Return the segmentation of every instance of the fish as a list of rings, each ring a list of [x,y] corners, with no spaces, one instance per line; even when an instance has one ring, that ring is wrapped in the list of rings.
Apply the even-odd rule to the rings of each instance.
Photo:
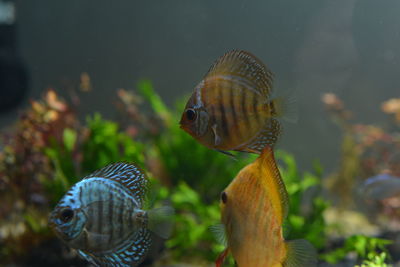
[[[216,266],[220,267],[227,256],[230,252],[239,267],[250,266],[254,267],[285,266],[291,267],[304,266],[316,266],[316,251],[308,241],[303,239],[286,241],[283,234],[283,225],[288,213],[288,195],[274,157],[272,148],[267,146],[256,160],[243,168],[220,195],[221,219],[222,224],[211,229],[220,241],[226,244],[226,248],[216,260]]]
[[[226,150],[241,151],[260,154],[266,145],[274,146],[283,130],[279,119],[283,118],[294,123],[297,119],[297,114],[293,96],[283,97],[273,97],[272,92],[273,74],[261,61],[249,52],[238,50],[234,50],[225,54],[214,63],[201,81],[195,88],[185,107],[180,120],[180,127],[205,146],[227,154]]]
[[[130,163],[119,162],[108,165],[85,177],[69,189],[52,211],[49,218],[50,226],[58,237],[70,247],[76,250],[80,256],[95,266],[138,266],[144,259],[152,243],[152,232],[163,238],[168,238],[172,226],[171,217],[174,211],[168,206],[145,210],[149,181],[141,169]]]
[[[368,178],[362,185],[360,190],[363,196],[368,199],[377,200],[381,200],[392,197],[396,196],[400,196],[400,177],[394,176],[388,173],[381,173],[381,174]]]

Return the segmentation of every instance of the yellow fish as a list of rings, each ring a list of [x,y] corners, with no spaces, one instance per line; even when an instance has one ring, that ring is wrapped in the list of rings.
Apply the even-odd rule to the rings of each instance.
[[[274,158],[272,149],[267,146],[257,160],[243,168],[221,195],[221,218],[223,225],[223,230],[227,243],[227,248],[219,257],[216,262],[217,267],[221,266],[226,255],[231,252],[239,267],[249,266],[254,267],[285,266],[292,267],[305,266],[310,267],[316,265],[316,254],[312,245],[306,240],[285,241],[283,236],[282,225],[288,213],[288,196]]]
[[[181,128],[190,134],[201,143],[208,147],[222,152],[229,150],[243,151],[259,154],[266,145],[273,146],[276,142],[281,132],[281,125],[277,118],[284,117],[290,121],[296,121],[296,113],[290,107],[291,98],[271,98],[273,75],[260,60],[248,52],[233,50],[220,57],[212,66],[204,78],[196,87],[194,92],[187,103],[180,122]]]

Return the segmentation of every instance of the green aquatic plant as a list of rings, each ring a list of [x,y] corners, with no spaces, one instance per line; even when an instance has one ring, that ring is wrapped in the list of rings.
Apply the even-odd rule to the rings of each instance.
[[[218,222],[220,217],[220,213],[218,201],[208,204],[203,203],[201,196],[184,182],[182,180],[170,193],[170,200],[177,212],[175,217],[176,223],[174,235],[166,242],[166,246],[171,249],[171,251],[176,259],[184,257],[189,258],[194,257],[206,259],[210,261],[214,260],[216,253],[221,250],[221,246],[216,243],[212,234],[208,227]]]
[[[0,164],[0,200],[2,204],[0,210],[0,247],[3,247],[0,257],[5,261],[26,253],[32,248],[40,244],[50,238],[49,232],[47,228],[47,218],[51,197],[47,193],[45,182],[53,179],[54,173],[52,162],[45,151],[54,144],[62,142],[65,128],[76,129],[78,126],[76,116],[72,108],[63,100],[58,97],[54,90],[48,90],[40,101],[31,101],[31,105],[21,116],[11,131],[3,133],[1,137]],[[54,187],[55,191],[61,191]]]
[[[172,108],[166,106],[154,90],[150,81],[140,81],[138,85],[139,96],[124,90],[118,92],[121,102],[119,106],[128,114],[128,119],[121,118],[117,121],[106,120],[98,114],[89,115],[85,121],[80,122],[70,103],[59,98],[53,90],[43,101],[33,101],[32,107],[26,111],[11,135],[2,137],[3,146],[0,152],[0,200],[4,203],[17,203],[0,207],[0,228],[7,225],[22,225],[20,234],[0,240],[0,256],[11,261],[54,238],[47,226],[47,215],[68,188],[86,175],[112,162],[123,161],[134,162],[145,169],[154,182],[153,195],[150,202],[168,201],[176,210],[174,231],[172,236],[165,244],[170,261],[179,262],[182,258],[189,262],[212,262],[224,248],[214,238],[208,227],[220,223],[219,195],[242,168],[254,160],[258,156],[244,153],[237,153],[235,159],[205,147],[179,128],[179,121],[184,103],[180,101]],[[288,221],[289,239],[304,238],[309,240],[319,249],[326,241],[325,230],[326,225],[322,215],[328,204],[320,197],[319,186],[322,168],[316,163],[313,172],[300,173],[293,156],[282,151],[276,151],[280,163],[282,175],[289,193],[290,207]],[[147,113],[139,112],[146,109]],[[315,194],[307,198],[310,193]]]
[[[35,240],[36,245],[44,242],[52,236],[47,226],[47,220],[48,214],[54,205],[71,186],[86,175],[112,162],[123,161],[135,162],[139,166],[144,167],[144,160],[143,144],[136,141],[119,127],[118,123],[102,119],[98,113],[88,117],[85,125],[81,125],[71,107],[67,102],[59,98],[54,91],[49,90],[42,101],[32,101],[31,107],[23,114],[12,135],[4,135],[2,139],[3,148],[0,152],[0,158],[5,159],[0,162],[0,199],[5,206],[11,209],[0,210],[0,218],[14,218],[10,220],[5,219],[0,222],[0,229],[9,229],[8,224],[21,224],[21,231],[17,236],[14,231],[8,232],[2,230],[4,239],[0,237],[0,244],[6,240],[8,249],[1,250],[5,258],[25,253],[30,249],[23,249],[29,244],[26,240]]]
[[[52,162],[54,169],[54,175],[53,179],[43,179],[43,184],[47,189],[51,201],[54,205],[70,187],[84,176],[110,163],[121,161],[135,162],[139,166],[144,167],[143,144],[136,142],[124,132],[120,130],[118,124],[114,122],[102,119],[101,115],[97,113],[92,116],[87,117],[87,125],[82,128],[80,133],[73,129],[69,128],[65,128],[63,132],[63,138],[59,141],[53,139],[49,146],[44,148],[44,153]],[[79,133],[81,137],[79,141],[77,137]]]
[[[368,254],[367,259],[363,260],[363,262],[359,265],[354,266],[356,267],[390,267],[394,266],[391,264],[387,264],[386,262],[388,258],[388,254],[385,252],[383,252],[378,255],[370,254]]]
[[[334,264],[342,260],[350,253],[355,253],[359,260],[365,259],[371,261],[378,255],[378,259],[381,259],[381,253],[384,253],[386,259],[387,255],[389,255],[386,246],[391,244],[392,241],[384,239],[374,237],[370,237],[362,235],[355,235],[346,239],[343,246],[332,251],[324,254],[319,257],[324,260],[330,263]]]
[[[182,256],[201,257],[212,261],[224,248],[213,239],[208,227],[220,222],[220,218],[218,202],[220,192],[226,187],[242,168],[254,160],[258,155],[239,153],[235,154],[236,160],[202,145],[185,132],[180,129],[178,124],[184,105],[184,101],[178,101],[173,109],[168,108],[162,101],[155,92],[150,81],[140,81],[138,85],[140,95],[151,108],[155,120],[160,126],[151,136],[148,144],[153,144],[153,155],[161,162],[162,175],[167,176],[170,183],[170,198],[176,209],[176,229],[180,229],[166,243],[176,260]],[[323,246],[326,240],[325,230],[326,225],[322,215],[328,204],[319,195],[320,180],[322,175],[322,169],[319,164],[315,164],[313,172],[301,174],[298,169],[293,156],[282,151],[277,151],[277,157],[282,163],[281,171],[290,196],[290,209],[288,221],[289,239],[306,238],[319,248]],[[304,209],[305,195],[314,190],[314,196],[310,201],[308,209]],[[141,126],[140,129],[148,129],[151,127]],[[133,95],[130,99],[134,99]]]
[[[178,124],[184,105],[183,100],[177,103],[174,110],[169,110],[156,95],[149,81],[138,83],[139,90],[145,100],[149,102],[152,109],[161,118],[165,118],[164,128],[155,139],[155,147],[161,161],[173,184],[191,196],[187,201],[192,203],[186,210],[191,210],[191,216],[180,216],[178,207],[177,223],[179,231],[177,238],[173,237],[167,244],[181,244],[175,251],[176,255],[190,255],[196,246],[198,252],[203,251],[204,244],[211,241],[211,236],[206,228],[219,222],[219,208],[215,203],[222,191],[242,168],[254,160],[258,156],[241,153],[236,154],[236,160],[216,151],[211,150],[200,144],[188,134],[180,129]],[[320,195],[320,184],[322,176],[322,167],[316,162],[312,173],[308,172],[301,174],[298,169],[294,158],[291,154],[278,150],[275,155],[282,164],[280,169],[288,191],[290,205],[287,223],[288,239],[306,238],[318,248],[322,248],[326,242],[326,225],[323,214],[329,205]],[[210,242],[216,250],[205,250],[205,257],[212,260],[211,253],[215,256],[222,251],[222,247]],[[308,199],[309,207],[304,207],[305,195],[313,192],[312,198]],[[206,210],[217,211],[216,216],[211,216]]]
[[[82,145],[82,167],[84,172],[91,172],[108,164],[111,162],[124,161],[133,162],[143,168],[145,163],[144,152],[144,144],[136,141],[119,127],[119,125],[115,122],[102,119],[100,114],[97,113],[92,116],[87,118],[88,135]]]

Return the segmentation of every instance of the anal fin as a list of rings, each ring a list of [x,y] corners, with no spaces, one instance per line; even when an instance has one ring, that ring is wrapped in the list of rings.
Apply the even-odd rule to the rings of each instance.
[[[144,259],[151,245],[151,234],[149,230],[142,228],[119,248],[114,249],[110,248],[110,251],[105,253],[90,253],[80,250],[78,251],[79,255],[92,264],[96,266],[138,266]]]
[[[97,267],[98,266],[100,265],[95,261],[95,260],[91,254],[84,252],[81,250],[77,250],[78,255],[85,260]]]
[[[260,154],[264,148],[268,145],[268,146],[273,147],[276,143],[282,131],[280,122],[276,119],[272,118],[270,120],[269,118],[263,129],[259,132],[257,136],[252,139],[249,143],[242,148],[236,149],[239,150],[245,151],[247,152]]]

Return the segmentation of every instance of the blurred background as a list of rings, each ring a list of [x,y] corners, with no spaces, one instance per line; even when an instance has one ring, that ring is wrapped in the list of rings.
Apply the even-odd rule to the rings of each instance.
[[[16,85],[1,86],[1,106],[24,93],[20,108],[28,105],[29,98],[38,98],[45,87],[65,88],[77,82],[82,72],[88,72],[96,90],[96,97],[85,98],[82,113],[100,111],[107,117],[112,117],[113,111],[109,101],[117,88],[133,88],[139,78],[151,79],[161,97],[170,105],[179,97],[191,93],[215,59],[231,49],[246,49],[260,58],[275,73],[275,87],[277,94],[282,90],[295,90],[299,105],[299,123],[285,125],[285,136],[280,145],[298,157],[301,168],[317,157],[330,170],[338,157],[339,131],[321,115],[324,109],[320,99],[323,92],[334,92],[344,99],[354,110],[359,120],[365,122],[379,122],[384,119],[376,107],[383,101],[399,92],[399,79],[400,19],[397,15],[400,5],[397,0],[389,0],[379,4],[373,0],[347,0],[331,1],[311,0],[306,3],[286,0],[266,1],[167,1],[144,2],[124,1],[114,4],[109,1],[78,1],[58,2],[43,0],[39,3],[32,1],[2,1],[4,7],[11,2],[14,7],[13,19],[2,23],[1,47],[4,77],[11,77],[4,71],[13,69],[16,75],[24,75]],[[17,118],[18,107],[11,112],[3,112],[0,116],[2,128]]]
[[[329,199],[334,204],[346,206],[347,200],[357,206],[358,200],[353,199],[354,191],[360,187],[356,182],[348,184],[348,191],[341,187],[350,179],[364,180],[380,173],[390,167],[380,165],[371,171],[360,168],[364,154],[385,161],[381,147],[376,149],[361,136],[372,132],[374,142],[381,137],[386,146],[394,148],[398,143],[398,121],[393,117],[399,109],[382,109],[381,105],[387,100],[400,97],[400,2],[396,0],[377,1],[373,0],[317,0],[301,1],[279,0],[257,1],[232,0],[228,1],[161,1],[118,1],[90,0],[50,1],[0,0],[0,126],[3,133],[10,133],[8,138],[18,134],[14,124],[31,109],[32,101],[46,98],[45,108],[53,109],[49,99],[71,99],[72,103],[80,102],[73,119],[81,122],[98,111],[105,120],[118,121],[121,111],[115,108],[115,103],[124,102],[124,92],[142,88],[142,99],[154,105],[154,99],[143,91],[150,90],[172,111],[177,100],[188,97],[215,59],[233,49],[248,50],[262,60],[275,74],[274,86],[276,94],[295,91],[299,108],[299,120],[297,124],[284,123],[284,135],[277,147],[292,154],[297,163],[296,172],[302,181],[302,173],[318,166],[323,166],[323,173],[313,173],[321,179],[311,195],[300,197],[306,204],[311,203],[315,192]],[[180,110],[167,112],[146,107],[144,114],[158,114],[166,129],[177,122]],[[98,166],[94,165],[73,173],[82,174]],[[45,94],[48,88],[53,88],[57,96]],[[125,120],[121,129],[132,130]],[[164,162],[171,176],[175,170]],[[3,140],[0,149],[11,145]],[[169,186],[179,183],[173,180],[165,183]],[[216,191],[227,186],[226,182],[217,187]],[[202,191],[188,181],[197,193]],[[211,205],[212,196],[203,200]],[[67,127],[80,131],[73,123]],[[61,114],[67,109],[55,110]],[[80,91],[79,96],[71,92]],[[347,196],[339,195],[343,190]],[[333,219],[336,213],[329,213]],[[243,166],[238,164],[236,170]]]

